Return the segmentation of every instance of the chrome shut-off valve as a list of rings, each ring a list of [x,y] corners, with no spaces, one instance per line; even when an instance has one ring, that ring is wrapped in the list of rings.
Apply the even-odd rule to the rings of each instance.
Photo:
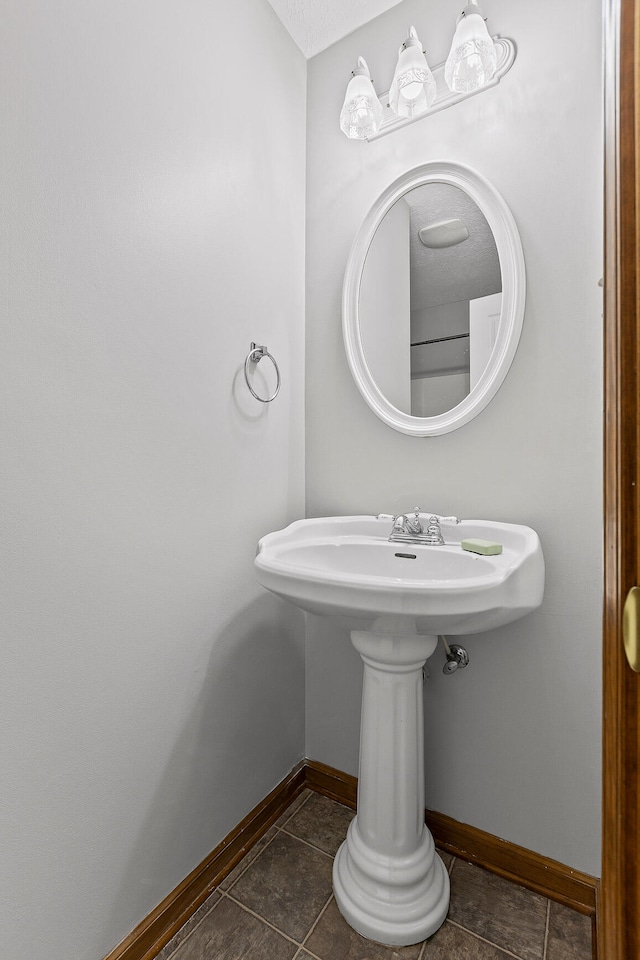
[[[450,675],[463,668],[469,664],[469,656],[467,651],[462,645],[455,643],[449,644],[444,636],[441,636],[446,653],[446,661],[442,668],[445,675]]]

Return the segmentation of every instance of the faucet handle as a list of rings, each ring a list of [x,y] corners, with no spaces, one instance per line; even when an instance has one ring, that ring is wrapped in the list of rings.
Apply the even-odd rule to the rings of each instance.
[[[437,516],[433,515],[429,519],[429,523],[426,532],[427,536],[430,538],[429,542],[441,545],[445,542],[441,531],[439,519]]]

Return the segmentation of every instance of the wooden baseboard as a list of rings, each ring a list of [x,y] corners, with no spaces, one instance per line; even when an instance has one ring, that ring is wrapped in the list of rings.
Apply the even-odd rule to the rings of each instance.
[[[305,760],[305,787],[319,793],[355,810],[357,801],[357,778],[317,761]]]
[[[189,875],[110,953],[104,960],[152,960],[246,853],[278,818],[304,788],[306,766],[303,760],[291,772],[261,803],[257,805]]]
[[[162,948],[208,897],[213,890],[292,802],[305,787],[355,809],[357,796],[357,778],[319,762],[304,760],[257,806],[240,823],[185,880],[156,907],[104,960],[153,960]],[[595,921],[598,880],[562,864],[439,813],[426,811],[426,822],[439,848],[592,917]]]
[[[426,822],[438,847],[456,856],[481,866],[494,873],[575,910],[590,916],[595,915],[597,879],[570,868],[563,864],[510,842],[498,838],[482,830],[456,821],[440,813],[426,811]]]

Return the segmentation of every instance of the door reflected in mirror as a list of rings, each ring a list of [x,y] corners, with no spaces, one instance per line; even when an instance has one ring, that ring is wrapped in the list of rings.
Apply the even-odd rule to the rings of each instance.
[[[375,384],[394,408],[416,418],[434,417],[452,410],[470,394],[489,364],[498,333],[502,307],[502,278],[496,241],[485,216],[468,192],[450,183],[433,181],[414,187],[397,199],[380,220],[366,255],[359,292],[358,314],[364,358]]]

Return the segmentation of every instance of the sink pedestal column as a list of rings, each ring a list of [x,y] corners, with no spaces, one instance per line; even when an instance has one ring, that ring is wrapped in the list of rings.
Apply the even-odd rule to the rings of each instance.
[[[370,632],[352,630],[351,639],[364,662],[357,817],[351,823],[347,837],[335,857],[333,872],[334,892],[340,911],[351,926],[363,936],[386,945],[402,946],[417,943],[432,935],[443,923],[449,906],[449,878],[424,821],[423,689],[422,667],[437,645],[437,637],[417,635],[406,628],[402,635],[376,627]]]

